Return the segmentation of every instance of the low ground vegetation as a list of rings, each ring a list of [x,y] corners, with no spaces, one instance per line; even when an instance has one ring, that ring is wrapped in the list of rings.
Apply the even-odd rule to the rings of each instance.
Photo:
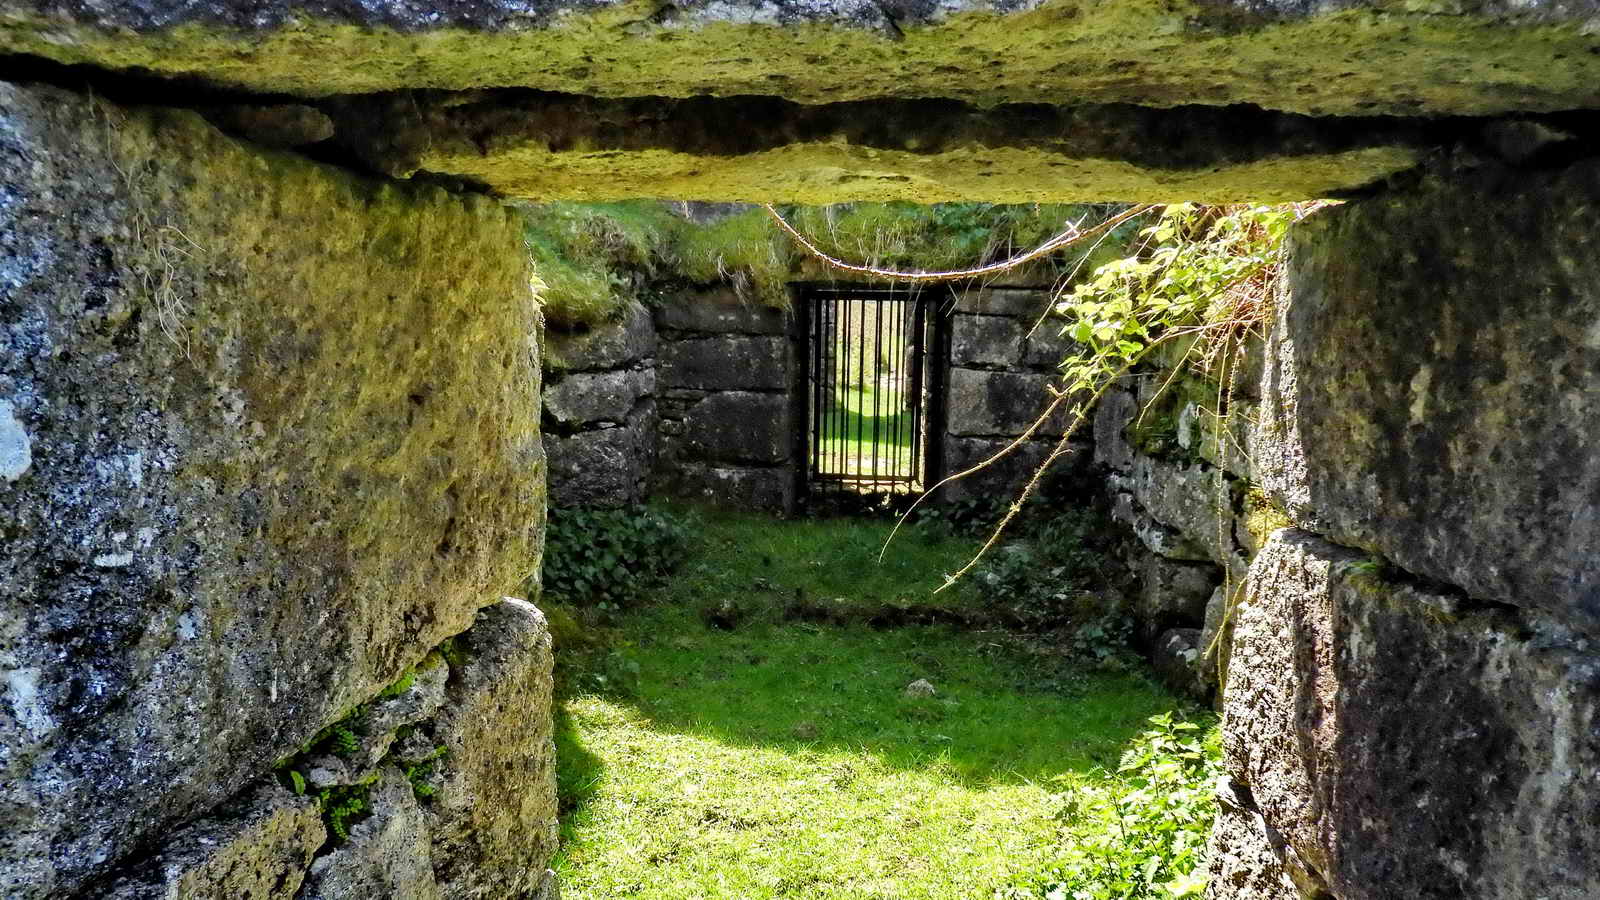
[[[1215,755],[1209,716],[1183,707],[1120,654],[1103,657],[999,625],[991,614],[993,590],[974,578],[932,600],[931,591],[975,550],[976,542],[958,518],[926,519],[892,543],[878,563],[890,522],[855,519],[780,522],[752,515],[671,506],[652,510],[689,534],[672,576],[629,605],[569,596],[550,610],[557,627],[560,703],[558,729],[564,848],[557,862],[568,896],[580,898],[1085,898],[1190,896],[1211,800],[1202,782]]]

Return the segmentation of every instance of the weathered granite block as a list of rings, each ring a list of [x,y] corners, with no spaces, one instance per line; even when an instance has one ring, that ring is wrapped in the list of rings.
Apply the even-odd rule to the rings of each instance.
[[[432,726],[431,738],[448,751],[439,764],[441,781],[424,809],[432,843],[432,866],[443,900],[513,900],[532,895],[544,882],[546,865],[557,849],[558,834],[552,709],[552,640],[542,612],[525,601],[509,598],[478,613],[477,621],[459,642],[467,661],[453,675],[448,702]]]
[[[1048,386],[1058,381],[1052,375],[1005,372],[992,372],[952,367],[950,371],[949,404],[949,432],[958,436],[1013,436],[1022,434],[1046,411],[1053,399]],[[1065,431],[1069,401],[1063,401],[1050,416],[1049,420],[1034,433],[1036,437],[1058,437]]]
[[[1023,487],[1046,460],[1056,445],[1057,441],[1030,441],[1025,442],[990,465],[966,477],[950,483],[940,490],[941,499],[951,501],[972,497],[996,497],[1008,500],[1015,499]],[[950,437],[945,442],[945,463],[947,474],[953,475],[983,463],[1013,442],[1005,439]],[[1087,463],[1090,451],[1087,445],[1074,443],[1053,463],[1049,475],[1068,472]]]
[[[1600,65],[1588,58],[1590,5],[1546,0],[1454,6],[1354,0],[1329,5],[1273,0],[1242,6],[1185,0],[1157,5],[1090,5],[1063,17],[1030,5],[1012,7],[967,0],[889,10],[830,0],[774,11],[748,0],[686,7],[647,21],[572,0],[535,5],[507,0],[462,0],[440,4],[266,0],[141,0],[117,3],[10,0],[0,34],[0,52],[120,69],[147,69],[174,79],[193,76],[243,93],[314,96],[437,89],[441,96],[495,85],[600,96],[672,98],[774,94],[808,105],[897,97],[958,98],[980,104],[1111,103],[1151,107],[1248,105],[1318,116],[1464,116],[1583,108],[1592,102]],[[1154,126],[1118,142],[1130,158],[1142,159],[1163,136],[1182,142],[1184,162],[1224,135]],[[863,125],[884,124],[879,108],[861,103]],[[995,188],[1016,183],[1002,171],[983,169]],[[1285,175],[1277,165],[1259,176],[1269,185]],[[738,133],[714,147],[741,148]],[[1058,180],[1077,182],[1077,172],[1063,169]],[[761,122],[730,120],[729,131]]]
[[[624,426],[636,435],[637,445],[638,472],[636,493],[641,500],[649,495],[651,476],[656,467],[659,453],[659,430],[661,421],[657,404],[654,400],[647,399],[640,402],[629,414]]]
[[[314,857],[327,837],[317,804],[309,797],[295,795],[273,782],[252,786],[207,817],[182,828],[134,870],[121,876],[103,896],[105,900],[272,900],[295,896]]]
[[[1201,683],[1212,689],[1219,690],[1225,685],[1233,638],[1235,605],[1242,597],[1245,587],[1244,583],[1224,583],[1217,587],[1207,602],[1199,647],[1201,654],[1195,666]]]
[[[1248,788],[1261,814],[1338,900],[1386,900],[1397,897],[1576,900],[1600,896],[1600,834],[1595,815],[1600,806],[1600,655],[1593,643],[1549,619],[1439,593],[1388,576],[1365,555],[1293,529],[1277,532],[1251,567],[1247,601],[1238,609],[1225,700],[1225,758],[1230,774]]]
[[[729,335],[663,341],[660,348],[659,381],[664,388],[715,390],[783,390],[789,387],[792,354],[786,337]]]
[[[1112,497],[1111,516],[1114,521],[1129,528],[1142,545],[1152,553],[1174,560],[1202,561],[1211,559],[1211,555],[1204,546],[1175,529],[1162,524],[1147,514],[1130,493],[1117,490]]]
[[[656,322],[660,328],[678,331],[782,336],[787,330],[788,313],[780,309],[749,304],[738,296],[730,287],[688,292],[670,299],[656,310]]]
[[[1065,322],[1061,317],[1050,314],[1035,326],[1035,318],[1021,320],[1025,335],[1022,365],[1055,371],[1065,359],[1077,352],[1080,345],[1062,332]],[[1041,307],[1048,300],[1041,299]]]
[[[600,422],[622,423],[640,399],[652,395],[656,387],[656,371],[652,369],[628,369],[603,372],[569,374],[544,389],[543,396],[544,412],[557,422],[566,425]]]
[[[1276,830],[1266,823],[1257,810],[1235,799],[1226,788],[1220,791],[1218,809],[1206,851],[1209,879],[1207,896],[1221,900],[1306,900],[1288,873],[1288,856],[1292,853]]]
[[[1600,636],[1600,459],[1595,449],[1600,429],[1600,292],[1600,162],[1587,161],[1556,172],[1510,172],[1486,166],[1450,177],[1436,176],[1409,190],[1322,211],[1293,228],[1289,287],[1271,335],[1266,401],[1254,453],[1265,485],[1297,522],[1342,543],[1374,549],[1409,571],[1460,587],[1473,595],[1544,611]]]
[[[1138,412],[1138,404],[1134,391],[1130,388],[1117,386],[1107,390],[1102,396],[1094,411],[1093,427],[1094,451],[1094,461],[1116,470],[1126,472],[1132,468],[1135,451],[1126,434],[1126,429],[1134,420]]]
[[[1004,316],[1019,319],[1027,319],[1029,323],[1043,313],[1050,302],[1050,291],[1033,288],[974,288],[963,289],[956,296],[956,312],[963,313]]]
[[[1183,464],[1141,455],[1134,457],[1129,475],[1114,474],[1107,480],[1112,488],[1130,493],[1138,505],[1153,518],[1204,550],[1214,563],[1235,568],[1242,578],[1244,562],[1234,540],[1235,524],[1233,486],[1221,471],[1202,464]]]
[[[1023,325],[1011,317],[958,314],[952,317],[951,330],[951,363],[956,366],[972,366],[1004,368],[1019,365],[1023,351]]]
[[[1214,413],[1215,404],[1205,405],[1189,402],[1179,412],[1177,441],[1180,447],[1241,479],[1254,480],[1254,467],[1248,452],[1259,417],[1259,406],[1251,401],[1237,399],[1228,406],[1227,414],[1219,416]]]
[[[794,475],[789,469],[722,466],[686,463],[677,466],[671,474],[671,486],[677,494],[742,509],[771,512],[787,511],[793,504]]]
[[[1140,579],[1135,612],[1142,639],[1147,641],[1171,627],[1197,628],[1203,624],[1207,603],[1221,578],[1220,569],[1209,563],[1181,562],[1157,555],[1138,547],[1131,567]]]
[[[349,826],[349,840],[315,861],[297,900],[442,900],[443,896],[435,880],[427,823],[406,775],[394,766],[385,767],[369,795],[370,816]]]
[[[657,338],[653,318],[649,310],[637,303],[630,303],[619,322],[602,324],[582,332],[566,332],[552,328],[546,330],[545,364],[548,369],[564,371],[596,371],[623,368],[655,356],[657,349]]]
[[[76,895],[127,854],[229,799],[330,721],[373,695],[537,565],[543,461],[538,432],[537,315],[518,221],[491,199],[366,180],[337,169],[235,142],[185,110],[125,110],[56,89],[0,85],[0,530],[0,896],[22,899]]]
[[[786,395],[729,391],[711,395],[690,409],[686,415],[684,434],[678,440],[678,458],[687,462],[776,464],[787,461],[791,455],[790,400]]]
[[[640,486],[653,466],[655,439],[647,422],[641,421],[631,426],[622,426],[578,433],[568,436],[545,435],[549,463],[550,496],[553,506],[576,506],[619,507],[640,500]]]

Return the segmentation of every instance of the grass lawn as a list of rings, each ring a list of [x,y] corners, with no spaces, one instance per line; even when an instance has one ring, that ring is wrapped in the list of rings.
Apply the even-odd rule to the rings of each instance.
[[[904,394],[897,385],[879,389],[869,383],[841,387],[822,411],[820,443],[824,472],[836,475],[912,474],[912,445],[916,439],[911,412],[905,408]]]
[[[1051,655],[1026,652],[999,635],[930,625],[875,629],[867,624],[829,625],[786,619],[781,610],[798,594],[846,606],[915,605],[974,549],[969,541],[918,536],[896,540],[882,566],[875,561],[888,525],[853,521],[787,523],[727,513],[701,513],[698,546],[658,603],[617,619],[610,651],[568,673],[559,729],[564,847],[556,863],[568,900],[712,898],[990,898],[996,889],[1045,866],[1060,852],[1064,796],[1091,778],[1095,766],[1115,768],[1120,753],[1151,715],[1179,705],[1142,675],[1087,671]],[[732,631],[708,625],[703,610],[731,600],[745,613]],[[921,678],[936,686],[934,697],[907,697],[904,687]]]

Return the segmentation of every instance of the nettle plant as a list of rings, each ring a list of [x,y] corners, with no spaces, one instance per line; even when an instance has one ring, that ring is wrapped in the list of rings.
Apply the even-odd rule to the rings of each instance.
[[[1142,230],[1141,252],[1102,266],[1057,301],[1056,312],[1067,320],[1063,329],[1082,349],[1062,362],[1067,392],[1096,391],[1128,372],[1163,344],[1174,344],[1181,367],[1223,383],[1230,378],[1251,336],[1260,337],[1283,259],[1284,239],[1289,225],[1322,204],[1232,207],[1202,207],[1190,203],[1165,206],[1155,223]]]
[[[1163,713],[1148,720],[1149,727],[1133,741],[1114,772],[1106,772],[1062,795],[1057,818],[1061,826],[1063,854],[1056,863],[1013,887],[996,892],[996,900],[1172,900],[1203,897],[1207,881],[1203,856],[1216,806],[1214,783],[1221,774],[1220,730],[1209,716],[1197,723]]]

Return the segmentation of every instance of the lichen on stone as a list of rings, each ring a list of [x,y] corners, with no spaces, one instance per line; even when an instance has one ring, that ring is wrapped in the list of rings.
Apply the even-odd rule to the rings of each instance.
[[[0,655],[0,683],[34,685],[51,726],[41,733],[10,704],[0,708],[0,744],[15,749],[0,765],[0,807],[22,811],[1,834],[0,895],[28,898],[71,894],[167,827],[217,806],[352,706],[372,696],[536,567],[543,492],[538,420],[537,316],[518,222],[496,202],[420,185],[392,185],[227,138],[191,111],[120,108],[57,89],[0,85],[0,190],[0,216],[27,226],[0,230],[0,270],[7,277],[6,336],[0,343],[0,390],[27,431],[32,462],[20,479],[0,479],[0,528],[11,551],[0,558],[0,622],[17,622]]]
[[[980,103],[1079,101],[1167,107],[1189,103],[1246,104],[1318,115],[1441,115],[1556,110],[1592,105],[1600,75],[1590,3],[1398,4],[1376,0],[1323,4],[1278,0],[1259,3],[960,0],[954,3],[885,5],[847,0],[824,2],[695,2],[671,6],[567,0],[537,3],[463,2],[444,5],[269,2],[71,4],[34,0],[12,4],[0,22],[0,50],[75,64],[199,76],[217,85],[305,97],[425,88],[456,90],[512,86],[604,96],[777,95],[808,103],[880,97],[955,97]]]

